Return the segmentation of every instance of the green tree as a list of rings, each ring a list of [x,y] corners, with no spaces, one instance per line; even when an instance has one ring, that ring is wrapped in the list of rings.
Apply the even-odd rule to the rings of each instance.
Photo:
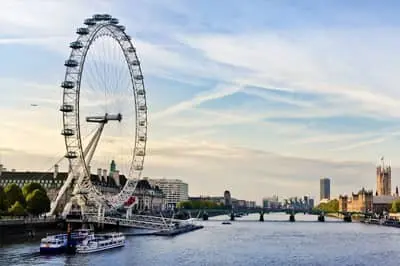
[[[25,200],[22,192],[20,188],[15,184],[8,184],[4,190],[4,193],[5,191],[7,197],[8,203],[11,206],[13,206],[15,202],[19,201],[22,206],[24,206],[25,202]]]
[[[177,205],[177,208],[187,209],[191,209],[193,208],[192,203],[191,201],[181,201],[183,202],[179,202]]]
[[[320,211],[329,212],[338,212],[339,208],[339,200],[338,202],[337,198],[326,203],[320,203],[315,209]]]
[[[8,210],[9,213],[16,216],[21,216],[25,214],[25,210],[22,204],[18,201],[16,201]]]
[[[32,192],[37,189],[44,191],[42,192],[46,192],[46,191],[39,183],[35,182],[30,182],[32,183],[28,183],[23,186],[22,191],[24,198],[26,199],[28,195]]]
[[[189,201],[185,201],[178,203],[177,207],[179,208],[190,209],[216,209],[221,207],[221,204],[219,204],[213,201],[209,200],[193,200]]]
[[[0,211],[7,211],[9,206],[9,204],[6,193],[5,194],[4,189],[1,185],[0,188]]]
[[[395,213],[396,213],[400,212],[400,200],[394,200],[392,203],[392,208],[391,206],[390,212]]]
[[[26,201],[27,211],[32,214],[37,215],[50,211],[50,200],[45,192],[39,189],[36,189],[27,196]]]

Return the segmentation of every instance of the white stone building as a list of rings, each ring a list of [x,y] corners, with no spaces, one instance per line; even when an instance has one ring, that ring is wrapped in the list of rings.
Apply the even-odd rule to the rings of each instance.
[[[149,179],[150,184],[153,186],[158,186],[163,192],[165,196],[165,204],[167,208],[171,208],[176,207],[176,204],[183,201],[187,201],[189,197],[188,194],[188,184],[183,182],[181,181],[183,180],[175,179],[169,179],[164,178],[160,179]]]

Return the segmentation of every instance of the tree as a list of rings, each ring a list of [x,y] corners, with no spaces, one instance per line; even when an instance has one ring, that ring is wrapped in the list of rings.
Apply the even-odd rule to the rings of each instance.
[[[18,201],[17,201],[8,209],[9,213],[15,216],[21,216],[25,214],[25,210],[22,204]]]
[[[28,195],[32,192],[37,189],[44,191],[42,192],[46,192],[46,191],[40,184],[35,182],[30,182],[32,183],[28,183],[23,186],[22,191],[24,198],[26,199]]]
[[[392,203],[392,208],[391,206],[390,212],[395,213],[400,212],[400,200],[394,200]]]
[[[9,207],[9,204],[6,193],[5,194],[4,190],[2,186],[0,186],[0,211],[7,211]]]
[[[191,200],[187,201],[179,202],[177,205],[178,208],[189,209],[212,209],[221,208],[222,205],[223,207],[223,204],[219,204],[213,201],[209,200]]]
[[[16,184],[8,184],[4,190],[4,191],[6,194],[8,202],[10,206],[13,206],[15,202],[19,201],[20,205],[21,203],[23,207],[25,203],[25,200],[21,190]]]
[[[28,212],[34,215],[37,215],[50,211],[50,200],[45,192],[39,189],[36,189],[28,195],[26,199],[27,209]]]
[[[318,210],[326,212],[338,212],[339,208],[339,200],[338,202],[337,198],[326,203],[321,203],[317,206],[316,210]]]
[[[184,202],[180,202],[177,204],[177,208],[187,209],[191,209],[193,208],[192,203],[191,201],[182,201]]]

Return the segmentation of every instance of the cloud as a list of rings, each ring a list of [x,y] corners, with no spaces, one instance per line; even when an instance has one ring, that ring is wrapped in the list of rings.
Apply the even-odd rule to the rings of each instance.
[[[241,90],[241,88],[233,85],[228,86],[222,85],[213,90],[202,93],[187,101],[181,102],[161,112],[152,115],[152,119],[159,119],[169,115],[184,111],[190,109],[199,105],[202,103],[212,100],[225,97],[233,94]]]
[[[323,35],[317,30],[294,30],[248,33],[232,35],[212,34],[185,36],[180,36],[181,40],[202,53],[209,60],[236,67],[245,68],[248,72],[233,79],[234,82],[267,88],[282,87],[294,90],[319,94],[324,94],[329,97],[336,95],[346,99],[352,104],[353,109],[358,108],[363,111],[396,116],[400,116],[399,101],[391,97],[396,84],[385,81],[385,88],[370,86],[374,83],[367,83],[380,75],[387,77],[389,73],[394,74],[393,69],[383,65],[379,69],[374,66],[374,73],[369,76],[361,76],[356,67],[364,66],[372,51],[381,50],[391,41],[400,41],[391,37],[394,31],[383,31],[375,30],[371,32],[363,30],[334,30],[324,29]],[[379,62],[388,57],[388,53],[383,54],[379,52],[374,55]],[[381,40],[380,44],[368,42],[372,34]],[[362,39],[363,49],[358,49]]]

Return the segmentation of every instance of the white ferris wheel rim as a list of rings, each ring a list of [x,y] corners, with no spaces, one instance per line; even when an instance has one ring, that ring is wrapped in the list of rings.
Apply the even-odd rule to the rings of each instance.
[[[62,134],[65,140],[66,153],[70,166],[70,171],[74,171],[76,175],[83,174],[88,176],[87,178],[83,177],[81,186],[87,189],[98,199],[105,197],[91,183],[90,179],[89,166],[85,158],[84,150],[80,126],[80,108],[79,104],[81,91],[81,81],[87,54],[95,40],[106,36],[112,38],[117,42],[123,53],[126,63],[128,67],[131,81],[133,100],[135,104],[135,125],[136,123],[132,160],[131,160],[129,173],[127,173],[127,182],[122,190],[119,194],[112,198],[107,199],[113,206],[119,205],[127,200],[132,194],[137,182],[131,182],[140,179],[146,153],[147,131],[147,106],[145,89],[141,67],[135,48],[132,43],[129,36],[125,32],[125,27],[119,24],[118,20],[106,14],[98,14],[84,21],[87,27],[77,29],[78,38],[70,44],[71,52],[69,58],[65,61],[66,71],[64,81],[61,86],[64,88],[63,93],[63,104],[60,109],[63,114],[63,129]]]

